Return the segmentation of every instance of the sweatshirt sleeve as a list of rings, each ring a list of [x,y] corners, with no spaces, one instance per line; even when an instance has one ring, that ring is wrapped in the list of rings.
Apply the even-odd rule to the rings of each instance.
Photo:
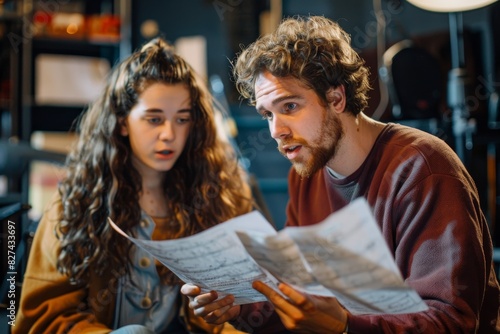
[[[54,231],[61,208],[60,200],[56,198],[44,214],[37,228],[31,249],[22,285],[20,302],[15,324],[12,328],[12,334],[41,333],[108,333],[112,330],[97,321],[94,315],[88,311],[84,302],[88,293],[84,287],[72,285],[67,277],[58,272],[56,264],[59,251],[59,242],[56,237]]]
[[[349,333],[495,333],[499,333],[499,289],[492,262],[492,246],[487,224],[479,206],[479,201],[474,187],[453,176],[432,175],[423,179],[414,187],[393,203],[393,207],[385,210],[393,215],[385,221],[382,229],[389,244],[394,253],[395,260],[407,284],[416,290],[429,307],[428,311],[410,314],[394,315],[350,315],[349,320]]]
[[[368,185],[360,190],[360,195],[365,196],[372,208],[385,240],[407,285],[414,289],[429,307],[427,311],[409,314],[349,315],[349,334],[416,333],[425,334],[445,333],[449,334],[468,333],[500,333],[500,291],[492,260],[492,243],[488,224],[482,212],[478,193],[473,181],[459,161],[438,157],[442,150],[446,154],[450,151],[434,147],[443,143],[433,142],[427,149],[433,159],[424,159],[413,150],[405,149],[404,154],[388,154],[389,158],[383,161],[375,159],[377,175],[370,173],[366,175]],[[333,212],[325,203],[326,194],[320,179],[312,178],[301,182],[295,174],[289,176],[290,201],[287,210],[289,226],[301,226],[321,221],[326,210]],[[248,319],[259,319],[258,305],[246,306],[242,308],[240,318],[248,323]],[[272,325],[275,314],[265,314],[266,321],[257,327],[256,334],[263,328]]]

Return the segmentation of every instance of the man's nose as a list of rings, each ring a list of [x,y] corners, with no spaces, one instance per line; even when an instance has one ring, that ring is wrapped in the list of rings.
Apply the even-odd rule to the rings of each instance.
[[[283,138],[287,137],[290,133],[290,129],[284,121],[279,116],[277,117],[275,116],[269,123],[269,127],[272,138],[277,139]]]

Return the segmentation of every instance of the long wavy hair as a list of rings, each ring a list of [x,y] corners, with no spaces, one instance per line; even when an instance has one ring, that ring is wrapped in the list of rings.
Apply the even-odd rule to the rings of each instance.
[[[174,237],[189,236],[238,215],[251,211],[253,206],[251,191],[247,183],[246,175],[238,163],[236,154],[231,145],[218,134],[215,120],[213,99],[204,83],[184,60],[174,52],[173,47],[161,38],[155,38],[114,68],[110,74],[106,87],[100,97],[91,105],[78,122],[79,138],[67,161],[67,177],[58,185],[63,208],[56,232],[61,244],[58,260],[58,270],[69,277],[72,284],[88,281],[90,267],[100,273],[108,266],[126,269],[129,262],[129,244],[111,228],[107,221],[108,216],[127,233],[140,222],[141,212],[139,197],[141,190],[141,176],[131,162],[131,150],[128,138],[120,135],[120,121],[126,117],[142,92],[153,83],[177,84],[182,83],[189,89],[192,107],[192,126],[183,152],[171,170],[165,173],[164,187],[170,217],[179,227]]]
[[[318,16],[311,16],[305,17],[297,16],[283,20],[279,26],[273,33],[262,37],[250,45],[238,55],[237,59],[233,64],[233,74],[237,89],[243,98],[248,99],[251,105],[255,105],[255,95],[254,86],[256,78],[261,72],[268,71],[276,77],[284,77],[291,76],[301,81],[308,87],[314,90],[326,106],[327,102],[326,92],[332,87],[344,86],[347,100],[346,107],[347,111],[355,115],[364,110],[368,104],[368,92],[371,88],[368,80],[369,70],[364,66],[364,62],[350,45],[350,37],[338,24],[324,17]]]

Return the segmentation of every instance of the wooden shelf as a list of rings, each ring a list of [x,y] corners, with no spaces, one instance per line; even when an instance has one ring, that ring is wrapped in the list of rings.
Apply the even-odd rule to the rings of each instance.
[[[86,107],[84,106],[79,107],[73,106],[49,106],[45,105],[43,106],[33,106],[31,109],[31,130],[34,131],[62,131],[60,132],[74,131],[74,122],[84,111]]]
[[[11,105],[11,102],[9,100],[1,99],[0,100],[0,109],[4,110],[5,109],[10,109]]]
[[[0,13],[0,22],[11,21],[17,21],[21,19],[22,17],[17,13],[9,11],[5,11]]]
[[[119,50],[119,43],[98,43],[85,40],[60,39],[52,38],[38,37],[33,39],[33,53],[36,57],[36,54],[49,53],[54,54],[77,55],[99,57],[114,59],[118,58]]]
[[[41,36],[37,36],[33,38],[33,42],[39,44],[43,43],[44,44],[48,43],[50,45],[59,46],[63,45],[90,46],[88,45],[103,47],[103,46],[116,47],[120,46],[120,41],[110,41],[94,39],[84,38],[71,38],[59,37]]]

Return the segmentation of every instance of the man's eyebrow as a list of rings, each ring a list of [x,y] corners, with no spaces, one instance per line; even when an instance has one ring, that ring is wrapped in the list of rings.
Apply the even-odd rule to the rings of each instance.
[[[289,99],[298,99],[302,100],[302,97],[298,95],[288,95],[280,97],[279,97],[273,100],[271,103],[273,106]],[[257,112],[261,112],[267,109],[262,106],[263,105],[258,105],[260,106],[256,106]]]

